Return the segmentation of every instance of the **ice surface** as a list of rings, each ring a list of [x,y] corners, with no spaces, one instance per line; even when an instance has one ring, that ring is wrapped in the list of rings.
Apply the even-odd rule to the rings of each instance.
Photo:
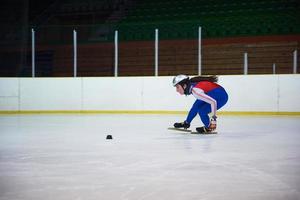
[[[183,120],[185,116],[181,115],[84,115],[0,115],[0,200],[75,200],[79,199],[88,200],[183,200],[233,200],[237,199],[250,200],[296,200],[300,199],[300,117],[274,117],[218,116],[218,135],[193,135],[186,133],[167,130],[174,122]],[[199,119],[195,119],[192,124],[193,128],[201,125]],[[108,134],[113,135],[113,140],[105,140]]]

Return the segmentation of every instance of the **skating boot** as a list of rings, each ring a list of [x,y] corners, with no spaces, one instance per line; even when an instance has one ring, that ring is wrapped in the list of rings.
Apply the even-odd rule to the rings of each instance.
[[[197,127],[196,130],[197,131],[196,134],[198,133],[199,134],[214,134],[218,133],[214,130],[210,130],[212,129],[207,128],[204,126],[202,127]]]
[[[174,123],[174,127],[177,128],[181,128],[188,129],[190,126],[190,124],[185,121],[184,122],[176,123]]]

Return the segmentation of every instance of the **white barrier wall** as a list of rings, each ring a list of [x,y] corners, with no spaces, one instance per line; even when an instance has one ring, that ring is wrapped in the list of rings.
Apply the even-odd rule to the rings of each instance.
[[[193,96],[181,96],[177,93],[171,83],[173,77],[100,77],[96,78],[0,78],[0,111],[103,111],[120,111],[124,110],[128,111],[187,111],[195,100]],[[300,112],[300,75],[235,75],[231,76],[219,76],[219,82],[227,91],[229,95],[229,102],[221,111],[264,112]]]
[[[0,78],[0,111],[3,110],[8,110],[15,111],[19,110],[20,98],[19,100],[20,95],[19,84],[19,79],[17,78]]]

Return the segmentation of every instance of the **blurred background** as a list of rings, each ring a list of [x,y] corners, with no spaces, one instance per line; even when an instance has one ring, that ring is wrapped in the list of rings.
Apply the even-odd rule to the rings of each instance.
[[[244,74],[245,53],[247,53],[248,74],[284,74],[295,73],[295,68],[299,72],[300,11],[299,0],[181,0],[46,0],[2,0],[0,18],[1,22],[0,41],[0,77],[32,77],[32,30],[34,30],[35,44],[35,77],[73,77],[73,30],[77,32],[77,76],[81,77],[106,76],[114,76],[115,50],[114,43],[115,31],[118,30],[118,76],[153,76],[155,63],[155,29],[159,29],[158,70],[158,76],[165,76],[179,74],[198,75],[198,31],[201,26],[201,50],[202,74],[215,74],[219,75],[236,74]]]

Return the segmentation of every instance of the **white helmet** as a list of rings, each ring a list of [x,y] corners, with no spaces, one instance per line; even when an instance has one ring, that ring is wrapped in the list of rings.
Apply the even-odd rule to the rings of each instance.
[[[190,78],[188,76],[184,75],[178,75],[174,77],[173,80],[173,85],[174,87],[181,82],[185,80],[188,80]]]

